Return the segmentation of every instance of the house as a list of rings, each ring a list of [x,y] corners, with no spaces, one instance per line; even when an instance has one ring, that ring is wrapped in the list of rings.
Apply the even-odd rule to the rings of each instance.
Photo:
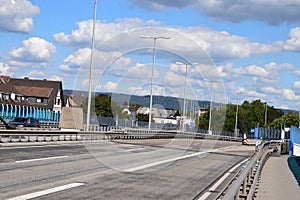
[[[27,76],[22,79],[16,78],[12,78],[8,76],[0,76],[0,115],[4,120],[9,120],[16,116],[33,117],[37,118],[42,121],[59,121],[61,111],[64,104],[63,92],[62,85],[62,81],[51,81],[46,79],[40,80],[29,79]]]

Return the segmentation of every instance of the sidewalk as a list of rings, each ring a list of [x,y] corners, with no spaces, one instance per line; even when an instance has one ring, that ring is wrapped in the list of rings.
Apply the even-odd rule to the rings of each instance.
[[[260,183],[259,183],[257,195],[256,200],[284,200],[282,199],[291,200],[300,200],[300,187],[298,184],[296,179],[293,174],[288,165],[288,161],[289,155],[282,155],[279,157],[270,157],[265,164],[262,170]]]

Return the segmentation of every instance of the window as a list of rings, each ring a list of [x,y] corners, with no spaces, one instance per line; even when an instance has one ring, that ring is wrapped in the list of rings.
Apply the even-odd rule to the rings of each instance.
[[[42,101],[42,99],[40,98],[36,98],[36,102],[39,103],[43,102]]]

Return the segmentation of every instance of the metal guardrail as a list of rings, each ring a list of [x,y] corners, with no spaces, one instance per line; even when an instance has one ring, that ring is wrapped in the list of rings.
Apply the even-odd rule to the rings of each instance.
[[[259,146],[258,151],[252,158],[248,163],[244,169],[238,173],[225,189],[220,194],[217,199],[233,199],[238,200],[243,199],[252,200],[255,194],[257,187],[258,179],[260,175],[262,169],[265,163],[273,151],[276,150],[276,145],[272,145],[270,141]],[[275,142],[273,143],[277,143],[279,142]]]
[[[196,133],[189,133],[177,131],[165,131],[151,130],[143,129],[145,130],[137,129],[113,129],[109,131],[102,131],[98,132],[92,131],[75,131],[77,130],[69,131],[64,131],[57,129],[48,129],[28,128],[24,128],[19,130],[0,130],[0,142],[20,142],[43,141],[47,141],[74,140],[101,139],[116,140],[121,139],[126,140],[131,139],[135,140],[140,139],[166,139],[175,138],[196,139],[200,139],[221,140],[228,141],[241,142],[243,138],[238,138],[227,136],[210,135],[206,134]]]

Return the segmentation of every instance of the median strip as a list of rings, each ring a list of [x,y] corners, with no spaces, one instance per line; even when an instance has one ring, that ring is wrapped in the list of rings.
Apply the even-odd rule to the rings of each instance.
[[[69,184],[52,188],[44,190],[38,192],[30,193],[25,195],[19,196],[13,198],[7,199],[10,200],[26,200],[35,198],[49,194],[65,190],[80,186],[85,185],[85,183],[73,183]]]
[[[56,156],[54,157],[49,157],[43,158],[33,159],[23,160],[15,161],[15,163],[20,163],[29,162],[33,162],[47,160],[55,159],[66,158],[70,156]]]

